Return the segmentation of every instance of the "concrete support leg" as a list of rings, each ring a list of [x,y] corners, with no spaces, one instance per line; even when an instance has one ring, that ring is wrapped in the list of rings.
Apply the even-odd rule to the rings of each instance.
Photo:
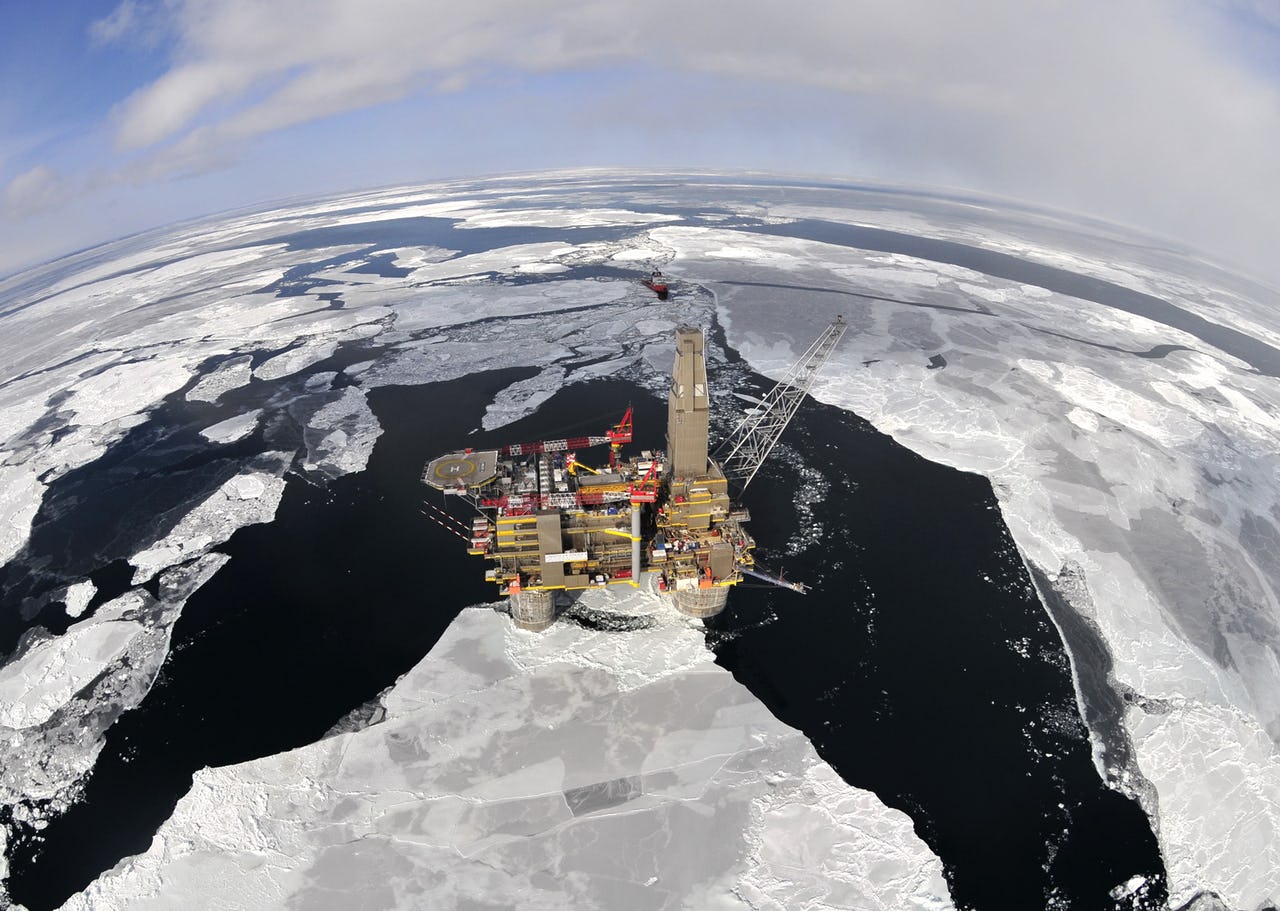
[[[714,586],[710,588],[702,588],[676,592],[675,598],[677,609],[683,614],[697,618],[705,618],[713,616],[724,610],[729,593],[729,588],[724,586]]]
[[[516,627],[530,631],[540,632],[551,626],[555,618],[554,600],[553,593],[544,591],[523,591],[510,596],[511,614]]]

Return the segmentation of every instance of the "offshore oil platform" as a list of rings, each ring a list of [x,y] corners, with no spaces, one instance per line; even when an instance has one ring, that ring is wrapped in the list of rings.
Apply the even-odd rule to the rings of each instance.
[[[618,423],[598,435],[449,453],[427,462],[422,477],[426,485],[468,502],[475,514],[468,529],[446,510],[431,506],[437,521],[468,541],[470,553],[493,561],[485,576],[509,599],[512,618],[519,628],[541,632],[554,622],[559,592],[571,598],[589,589],[612,585],[639,586],[644,573],[656,574],[656,590],[683,614],[703,619],[723,611],[731,588],[748,576],[803,592],[804,587],[757,569],[752,552],[756,543],[744,527],[750,516],[737,500],[769,454],[848,326],[839,316],[769,393],[760,399],[715,452],[709,452],[709,405],[704,336],[700,329],[681,325],[676,331],[676,352],[668,401],[667,451],[622,456],[622,447],[633,440],[633,412],[629,408]],[[577,459],[578,450],[609,445],[608,464],[598,470]]]

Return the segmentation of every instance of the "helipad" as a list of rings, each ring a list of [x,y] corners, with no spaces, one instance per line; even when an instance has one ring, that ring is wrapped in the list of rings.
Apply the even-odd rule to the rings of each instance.
[[[493,480],[495,476],[498,454],[496,450],[466,451],[446,454],[433,460],[426,465],[423,476],[424,483],[441,490],[452,490],[480,486]]]

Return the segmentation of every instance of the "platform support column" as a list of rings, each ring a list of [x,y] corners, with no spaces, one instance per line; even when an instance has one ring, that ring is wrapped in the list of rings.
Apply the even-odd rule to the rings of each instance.
[[[632,504],[631,536],[632,551],[631,560],[632,585],[638,585],[640,580],[641,560],[641,515],[642,507],[638,504]]]

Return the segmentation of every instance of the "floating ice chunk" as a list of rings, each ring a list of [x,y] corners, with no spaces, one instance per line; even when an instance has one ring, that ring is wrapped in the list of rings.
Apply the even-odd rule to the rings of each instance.
[[[261,409],[256,409],[209,426],[200,431],[201,435],[212,442],[223,444],[235,442],[244,438],[253,433],[263,412]]]
[[[100,425],[136,414],[155,405],[165,396],[179,389],[189,381],[192,371],[185,358],[155,358],[119,365],[78,381],[63,408],[75,413],[75,422],[84,425]]]
[[[386,695],[387,718],[382,723],[252,763],[202,770],[146,852],[122,862],[64,905],[68,911],[119,907],[156,908],[192,901],[215,904],[246,894],[273,896],[267,907],[289,907],[322,893],[330,903],[349,904],[376,887],[388,906],[411,906],[426,887],[441,908],[480,904],[536,908],[637,906],[643,895],[668,907],[779,907],[821,906],[943,910],[953,908],[940,863],[923,845],[906,816],[840,781],[801,734],[783,725],[712,659],[697,629],[677,618],[627,635],[612,634],[612,651],[598,650],[601,635],[563,622],[541,637],[513,630],[508,619],[488,610],[463,611],[431,652]],[[633,612],[645,598],[619,594],[603,607]],[[623,688],[615,667],[602,657],[632,663],[633,686]],[[681,745],[679,750],[658,750],[661,741]]]
[[[336,371],[327,371],[313,374],[307,377],[304,383],[304,388],[310,391],[320,391],[330,388],[333,381],[338,375]]]
[[[533,262],[520,264],[514,267],[513,271],[519,274],[553,274],[569,271],[570,267],[560,263],[548,262]]]
[[[213,371],[202,378],[186,394],[187,400],[211,402],[215,401],[227,391],[246,385],[253,375],[250,356],[242,356],[224,362]]]
[[[1140,889],[1146,886],[1147,882],[1147,877],[1143,875],[1135,875],[1111,889],[1109,894],[1113,900],[1119,901],[1135,894]]]
[[[0,466],[0,566],[8,561],[26,544],[31,532],[32,523],[43,499],[45,486],[39,479],[40,470],[37,466],[27,465]]]
[[[269,359],[253,370],[253,377],[264,380],[275,380],[298,372],[331,356],[337,348],[337,341],[319,341],[307,343],[284,352]]]
[[[487,408],[480,424],[484,430],[494,430],[534,413],[543,404],[563,388],[566,372],[561,367],[550,367],[531,378],[513,383],[497,394]]]
[[[428,247],[407,247],[376,251],[374,255],[383,254],[390,252],[393,256],[393,262],[398,267],[408,269],[414,269],[427,264],[441,262],[458,255],[458,251],[432,246]]]
[[[11,807],[14,815],[35,823],[65,811],[77,794],[77,784],[93,766],[103,746],[105,732],[120,714],[138,705],[150,689],[168,653],[171,629],[188,597],[230,559],[223,554],[210,554],[160,574],[158,601],[145,590],[137,588],[103,605],[94,615],[75,624],[61,637],[29,640],[28,649],[3,670],[4,694],[0,699],[6,718],[0,722],[0,805]],[[13,729],[8,722],[24,725]]]
[[[0,668],[0,724],[17,730],[42,724],[95,677],[127,651],[132,641],[144,629],[140,623],[125,621],[101,622],[91,619],[74,625],[63,635],[40,643],[16,660]]]
[[[89,580],[84,580],[68,587],[61,597],[64,603],[67,615],[74,618],[79,617],[87,607],[97,590],[95,584]]]
[[[258,470],[253,470],[231,478],[209,497],[186,514],[164,538],[132,556],[129,561],[135,568],[133,584],[138,585],[152,578],[159,570],[188,560],[229,539],[238,528],[246,525],[268,522],[273,518],[283,493],[285,481],[279,476]]]
[[[330,478],[363,470],[382,431],[380,424],[368,405],[364,393],[356,387],[345,387],[338,398],[319,409],[309,420],[303,436],[307,446],[307,456],[303,467],[310,471],[318,471]]]

